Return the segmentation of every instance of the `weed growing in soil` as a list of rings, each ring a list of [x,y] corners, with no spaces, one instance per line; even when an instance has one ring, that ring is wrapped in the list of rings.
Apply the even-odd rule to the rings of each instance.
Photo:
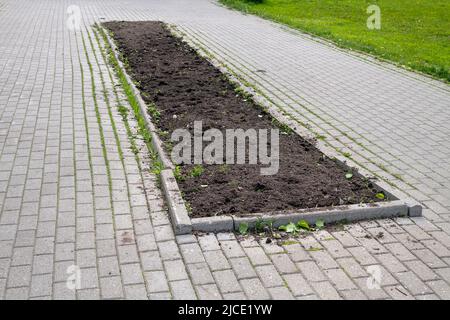
[[[204,170],[202,166],[200,165],[195,165],[192,169],[190,174],[192,178],[193,177],[199,177],[203,174]]]
[[[160,118],[160,113],[154,104],[152,102],[147,108],[147,110],[151,117],[153,121],[157,122],[155,123],[159,122]]]
[[[183,176],[181,168],[178,164],[177,167],[176,165],[173,171],[174,175],[174,176],[178,183],[179,182],[184,181],[185,179],[184,174]]]
[[[229,171],[229,167],[226,163],[219,166],[219,172],[224,173],[228,172]]]

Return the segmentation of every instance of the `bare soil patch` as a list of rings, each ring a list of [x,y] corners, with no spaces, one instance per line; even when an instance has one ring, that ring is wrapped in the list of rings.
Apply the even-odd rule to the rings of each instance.
[[[156,124],[162,133],[161,138],[170,150],[170,135],[177,128],[187,128],[193,133],[193,121],[203,121],[203,131],[213,127],[221,130],[243,128],[268,129],[277,127],[271,116],[247,97],[237,94],[235,85],[229,82],[225,76],[207,60],[201,57],[188,45],[171,34],[161,22],[108,22],[103,25],[111,31],[120,50],[127,61],[130,75],[135,79],[146,103],[154,103],[159,113],[159,118]],[[327,158],[314,146],[314,142],[308,141],[294,133],[279,135],[280,161],[278,174],[268,176],[260,175],[260,165],[202,165],[203,172],[198,176],[192,176],[193,165],[187,164],[180,167],[182,178],[178,182],[184,198],[191,208],[191,217],[199,217],[231,214],[240,215],[300,208],[311,208],[374,202],[381,200],[376,197],[377,191],[372,183],[355,175],[350,180],[345,177],[347,171],[331,159]]]

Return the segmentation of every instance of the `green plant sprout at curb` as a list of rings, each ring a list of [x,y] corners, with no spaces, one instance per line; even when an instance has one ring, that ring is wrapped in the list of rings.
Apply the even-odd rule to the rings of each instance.
[[[383,194],[385,193],[379,192],[375,195],[376,197],[377,198],[381,200],[383,200],[387,197]]]
[[[177,182],[180,182],[185,180],[185,178],[182,173],[181,168],[178,164],[177,167],[176,165],[173,171],[174,176]]]

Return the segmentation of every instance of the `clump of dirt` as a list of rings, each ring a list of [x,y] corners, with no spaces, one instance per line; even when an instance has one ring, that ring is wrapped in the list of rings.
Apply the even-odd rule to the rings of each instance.
[[[156,124],[163,134],[161,137],[170,149],[170,136],[177,128],[186,128],[193,134],[194,121],[202,121],[204,131],[210,128],[217,128],[223,132],[227,129],[270,129],[276,127],[272,118],[250,99],[236,93],[236,87],[215,67],[180,39],[173,36],[161,22],[108,22],[103,25],[112,32],[120,50],[128,62],[130,75],[136,80],[146,102],[155,104],[158,120]],[[312,208],[381,201],[374,195],[378,192],[371,183],[354,175],[350,180],[346,178],[346,170],[330,159],[324,156],[313,144],[294,133],[279,135],[279,170],[277,174],[264,176],[260,174],[260,168],[265,166],[261,164],[253,165],[204,165],[193,174],[194,165],[186,164],[180,167],[178,183],[185,199],[192,209],[191,216],[197,217],[232,214],[242,215],[259,212],[268,212],[300,208]]]

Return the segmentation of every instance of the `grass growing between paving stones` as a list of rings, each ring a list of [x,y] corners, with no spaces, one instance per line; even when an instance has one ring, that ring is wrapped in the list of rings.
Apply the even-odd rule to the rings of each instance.
[[[105,44],[107,52],[108,61],[113,68],[123,90],[129,104],[133,109],[138,128],[138,133],[142,138],[148,149],[150,154],[151,166],[151,172],[157,176],[159,182],[159,175],[164,167],[157,155],[151,144],[151,136],[146,127],[144,118],[141,116],[139,104],[128,81],[113,52],[108,42],[107,36],[102,28],[95,26],[94,30],[100,34]],[[119,110],[125,123],[127,133],[130,139],[133,151],[137,158],[138,149],[136,145],[134,136],[131,131],[127,120],[128,110],[125,106],[119,106]],[[127,63],[126,57],[121,57],[123,63]],[[149,111],[154,109],[150,104]],[[141,168],[138,160],[139,168]]]
[[[430,1],[426,0],[406,1],[379,0],[375,1],[351,0],[340,1],[326,0],[301,1],[295,0],[265,0],[260,2],[245,0],[219,0],[224,4],[232,8],[256,15],[282,23],[299,30],[331,40],[338,46],[372,54],[377,57],[389,60],[409,68],[426,73],[438,78],[450,81],[450,2],[446,0],[440,0]],[[367,20],[370,15],[366,11],[370,4],[378,5],[381,11],[381,29],[370,30],[367,26]]]

